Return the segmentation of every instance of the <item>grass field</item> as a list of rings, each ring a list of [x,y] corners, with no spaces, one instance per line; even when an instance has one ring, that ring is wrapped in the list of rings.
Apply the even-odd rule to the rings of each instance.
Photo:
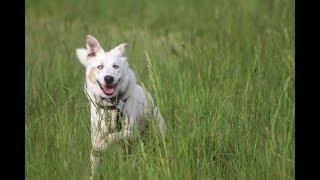
[[[90,137],[89,104],[83,91],[84,69],[75,56],[75,48],[85,47],[85,36],[89,34],[94,35],[105,49],[109,49],[125,41],[132,45],[128,52],[129,62],[134,70],[139,81],[152,94],[166,121],[168,131],[164,140],[160,139],[151,127],[147,137],[141,138],[135,145],[131,155],[125,154],[121,143],[111,145],[103,155],[104,160],[100,168],[98,177],[102,179],[270,179],[294,179],[295,98],[294,27],[294,2],[289,0],[209,0],[193,1],[189,0],[119,1],[57,0],[53,1],[27,0],[26,5],[26,124],[25,128],[26,148],[26,179],[88,179],[90,175],[90,166],[89,155],[91,146]]]

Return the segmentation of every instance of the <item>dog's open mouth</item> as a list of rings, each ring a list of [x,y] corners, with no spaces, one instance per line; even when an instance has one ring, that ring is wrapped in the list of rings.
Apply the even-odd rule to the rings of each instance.
[[[100,84],[99,80],[98,83],[101,89],[104,93],[105,94],[109,96],[113,94],[116,88],[116,85],[118,84],[110,85],[104,85]]]

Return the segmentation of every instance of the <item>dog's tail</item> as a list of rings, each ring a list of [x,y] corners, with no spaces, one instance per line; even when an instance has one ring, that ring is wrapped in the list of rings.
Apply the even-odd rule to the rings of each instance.
[[[154,118],[158,121],[159,129],[162,136],[164,136],[166,131],[166,125],[164,120],[157,106],[154,106],[153,113]]]
[[[145,91],[148,103],[148,104],[152,106],[148,106],[150,107],[154,107],[149,109],[153,112],[150,113],[154,116],[152,117],[158,122],[155,122],[159,125],[158,126],[161,136],[162,134],[163,138],[166,132],[166,126],[165,121],[162,116],[159,109],[158,108],[155,104],[152,97],[149,93],[150,92]]]

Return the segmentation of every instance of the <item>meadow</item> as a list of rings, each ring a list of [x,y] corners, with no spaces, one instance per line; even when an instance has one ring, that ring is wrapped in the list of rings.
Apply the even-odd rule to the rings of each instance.
[[[75,49],[85,47],[85,38],[88,33],[95,36],[106,50],[124,42],[130,43],[131,47],[128,51],[129,63],[135,72],[139,83],[151,93],[162,113],[167,125],[167,133],[165,138],[161,139],[152,126],[146,136],[139,139],[134,146],[131,154],[125,153],[122,142],[111,145],[107,151],[103,153],[103,162],[98,171],[97,179],[271,179],[295,179],[295,151],[295,102],[294,1],[286,0],[198,0],[170,0],[136,1],[128,0],[118,1],[58,0],[54,1],[28,0],[26,4],[26,84],[25,165],[26,179],[88,179],[90,175],[90,164],[89,157],[91,146],[90,138],[89,103],[83,91],[84,77],[84,69],[75,56]]]

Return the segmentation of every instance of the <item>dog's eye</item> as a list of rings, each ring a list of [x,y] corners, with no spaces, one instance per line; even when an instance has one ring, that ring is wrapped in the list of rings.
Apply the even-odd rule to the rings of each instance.
[[[119,66],[115,64],[114,63],[113,68],[118,69],[119,67]]]
[[[100,65],[97,67],[100,71],[104,66],[103,65]]]

